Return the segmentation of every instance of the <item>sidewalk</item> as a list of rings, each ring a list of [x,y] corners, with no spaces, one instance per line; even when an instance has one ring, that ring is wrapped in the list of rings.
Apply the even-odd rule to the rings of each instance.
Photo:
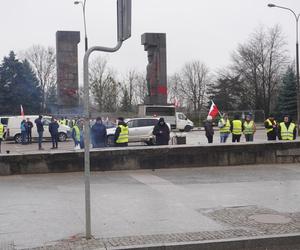
[[[94,239],[87,242],[84,238],[84,191],[83,176],[79,173],[66,174],[34,175],[0,177],[0,196],[5,202],[0,203],[0,249],[49,249],[53,250],[100,249],[138,245],[149,245],[216,240],[256,237],[275,235],[300,234],[300,195],[300,166],[296,164],[286,165],[249,166],[225,168],[176,169],[151,171],[132,171],[93,173],[91,189],[92,209],[92,232]]]

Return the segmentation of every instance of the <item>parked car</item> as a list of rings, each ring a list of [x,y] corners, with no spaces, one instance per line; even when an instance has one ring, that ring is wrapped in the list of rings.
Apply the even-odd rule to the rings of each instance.
[[[154,126],[158,123],[159,118],[133,118],[129,119],[126,119],[125,122],[127,123],[129,131],[129,142],[140,142],[145,143],[148,145],[153,145],[155,142],[155,136],[152,134]],[[113,145],[114,143],[114,136],[116,128],[109,128],[111,129],[107,129],[107,133],[108,145]],[[170,125],[168,124],[168,125],[170,129]]]
[[[6,130],[5,140],[10,141],[8,140],[13,140],[17,143],[21,143],[21,134],[20,125],[22,120],[25,119],[29,118],[31,122],[32,122],[34,126],[32,129],[32,136],[33,140],[38,138],[38,135],[34,121],[39,117],[36,115],[29,115],[24,117],[22,116],[10,116],[0,117],[1,123],[3,123]],[[59,128],[59,141],[62,141],[60,142],[66,141],[66,140],[71,133],[71,130],[69,126],[64,125],[60,125]],[[50,139],[51,137],[50,133],[49,132],[48,127],[51,121],[51,117],[49,116],[43,116],[42,120],[44,125],[44,133],[43,135],[44,139]]]

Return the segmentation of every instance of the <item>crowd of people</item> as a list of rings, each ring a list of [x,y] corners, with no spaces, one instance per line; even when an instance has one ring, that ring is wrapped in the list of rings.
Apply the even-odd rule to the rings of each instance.
[[[254,141],[254,136],[256,132],[256,125],[251,114],[250,113],[246,115],[243,121],[238,114],[235,115],[233,120],[229,120],[228,115],[224,113],[218,122],[218,126],[220,134],[220,143],[226,143],[227,140],[230,134],[232,135],[232,142],[240,142],[242,135],[245,135],[245,142],[250,142]],[[278,123],[275,119],[274,115],[270,114],[268,118],[265,120],[264,124],[268,141],[281,140],[296,140],[297,129],[295,124],[289,115],[284,115],[282,122]],[[213,125],[213,120],[211,116],[208,116],[204,124],[204,127],[208,143],[213,143],[214,130]]]
[[[225,112],[219,120],[217,125],[219,129],[221,143],[226,143],[231,133],[233,142],[240,142],[242,135],[244,135],[246,143],[254,141],[256,130],[256,126],[251,113],[247,114],[244,119],[240,119],[240,115],[235,115],[234,119],[230,120]],[[113,146],[108,141],[107,130],[108,124],[99,117],[90,126],[91,142],[93,148],[101,148],[109,146],[124,147],[128,147],[129,130],[124,118],[120,117],[117,119],[116,128],[113,140]],[[52,149],[57,149],[59,140],[59,126],[64,125],[71,127],[71,136],[74,142],[74,149],[84,149],[84,120],[77,117],[73,119],[68,119],[64,116],[59,119],[52,117],[48,127],[52,142]],[[292,120],[290,116],[285,115],[282,122],[277,122],[271,113],[264,123],[268,141],[281,140],[295,140],[297,132],[296,124]],[[38,135],[38,150],[44,150],[42,146],[44,130],[44,123],[42,115],[38,115],[40,116],[32,122],[29,118],[23,119],[20,125],[21,139],[21,144],[32,144],[32,130],[35,125]],[[155,137],[155,145],[168,145],[170,138],[170,131],[169,127],[164,120],[164,118],[160,118],[152,133]],[[214,126],[212,117],[208,116],[204,124],[205,134],[209,143],[213,143],[214,133]],[[0,123],[0,154],[1,152],[1,141],[4,139],[5,129],[4,125]]]

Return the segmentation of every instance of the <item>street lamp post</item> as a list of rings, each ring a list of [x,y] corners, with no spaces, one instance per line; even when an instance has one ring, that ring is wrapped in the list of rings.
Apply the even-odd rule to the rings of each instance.
[[[268,7],[274,8],[273,7],[282,9],[287,10],[291,12],[295,18],[296,22],[296,71],[297,77],[296,75],[297,81],[297,119],[298,135],[300,135],[300,94],[299,90],[300,92],[299,67],[299,26],[300,12],[298,15],[291,9],[283,6],[279,6],[271,3],[267,5],[269,6]]]
[[[75,6],[76,5],[80,4],[82,5],[83,13],[84,24],[85,40],[85,51],[89,50],[88,49],[88,40],[87,36],[86,21],[85,9],[86,7],[86,0],[83,1],[85,2],[79,1],[74,1]]]

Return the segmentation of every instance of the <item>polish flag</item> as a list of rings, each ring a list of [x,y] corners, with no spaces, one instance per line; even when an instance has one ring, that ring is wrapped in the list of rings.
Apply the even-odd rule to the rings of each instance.
[[[24,110],[21,104],[20,106],[21,116],[25,117],[23,116],[26,116],[24,114]]]
[[[218,108],[212,100],[212,102],[208,115],[209,117],[210,115],[213,119],[217,116],[218,116],[219,113],[219,109]]]

